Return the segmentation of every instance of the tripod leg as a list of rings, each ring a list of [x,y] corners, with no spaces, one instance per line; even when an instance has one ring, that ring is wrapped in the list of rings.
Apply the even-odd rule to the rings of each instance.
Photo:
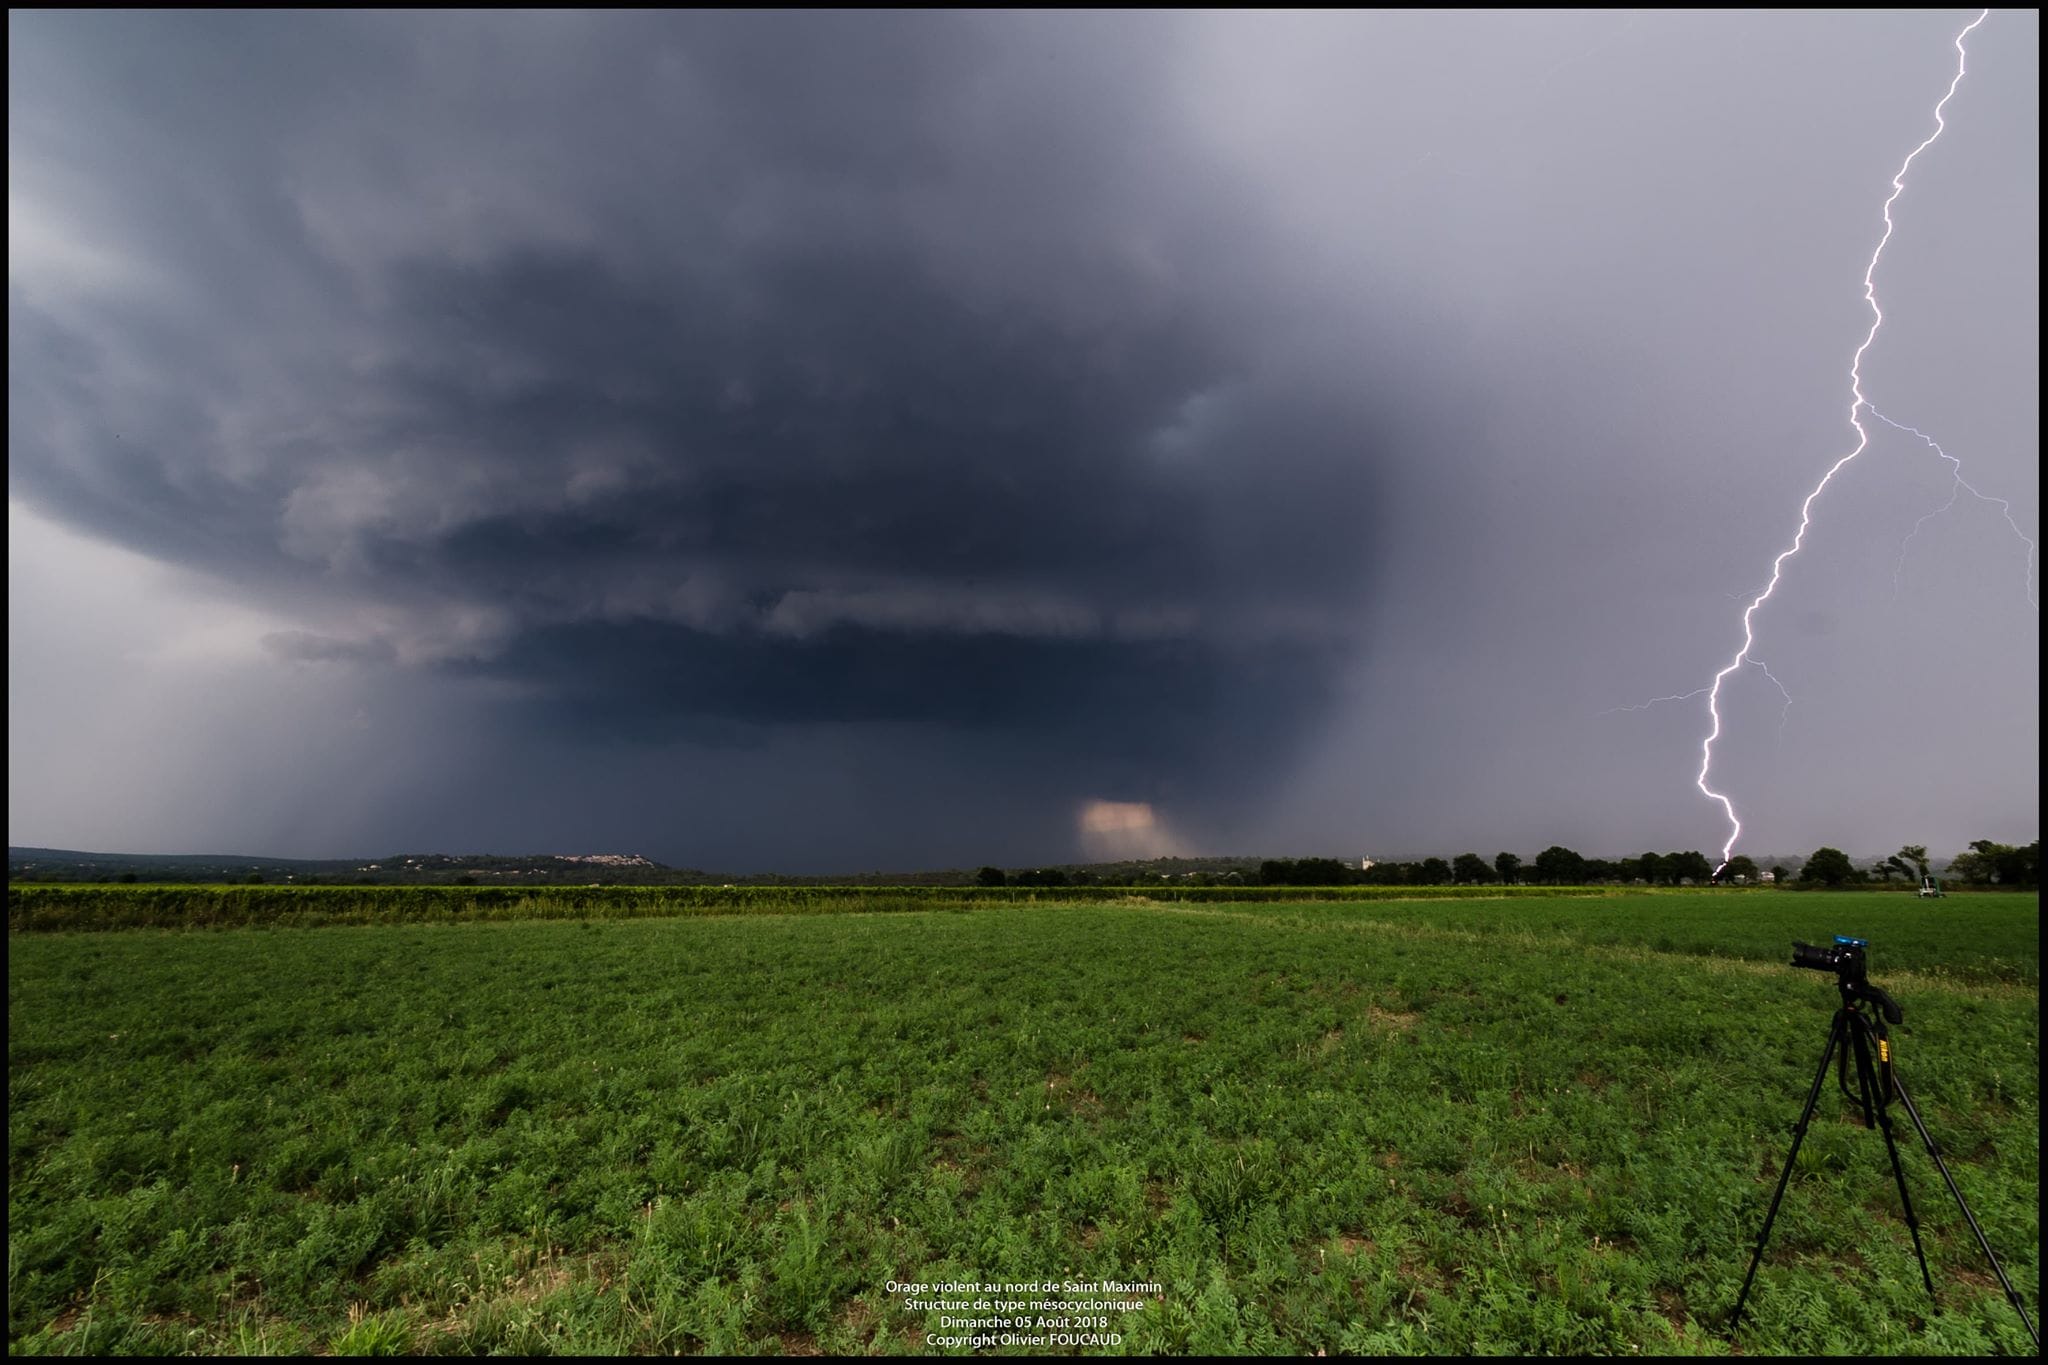
[[[1844,1098],[1857,1105],[1862,1115],[1863,1126],[1867,1129],[1876,1129],[1877,1119],[1871,1090],[1864,1082],[1862,1070],[1852,1063],[1854,1050],[1846,1040],[1838,1056],[1838,1086]],[[1857,1073],[1857,1088],[1851,1091],[1847,1076],[1852,1069]],[[1855,1023],[1861,1023],[1860,1016],[1852,1015],[1852,1023],[1849,1033],[1850,1038],[1855,1038]]]
[[[1885,1094],[1871,1055],[1872,1025],[1860,1015],[1852,1019],[1851,1038],[1866,1113],[1874,1111],[1883,1136],[1906,1220],[1929,1297],[1938,1301],[1924,1253],[1917,1221],[1903,1173],[1888,1106],[1889,1096]]]
[[[1838,1046],[1846,1046],[1844,1036],[1850,1011],[1842,1008],[1836,1012],[1825,1048],[1804,1106],[1793,1128],[1793,1141],[1765,1219],[1728,1328],[1732,1337],[1738,1328],[1747,1297],[1810,1120],[1828,1076],[1830,1063]]]
[[[1951,1192],[2013,1307],[2018,1314],[2037,1350],[2040,1345],[2040,1339],[2017,1292],[2013,1287],[1944,1161],[1937,1143],[1933,1139],[1894,1066],[1892,1070],[1893,1089],[1906,1110],[1926,1149]]]

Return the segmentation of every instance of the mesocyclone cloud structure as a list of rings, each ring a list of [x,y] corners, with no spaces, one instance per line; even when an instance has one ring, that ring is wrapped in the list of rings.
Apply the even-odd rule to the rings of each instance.
[[[1133,16],[561,14],[15,16],[10,490],[57,520],[208,576],[283,619],[262,642],[279,664],[472,684],[473,714],[597,766],[623,751],[694,749],[699,772],[775,746],[876,749],[842,779],[909,789],[920,750],[962,782],[975,768],[1010,771],[1039,842],[1073,843],[1072,802],[1099,794],[1141,802],[1193,784],[1251,799],[1328,710],[1335,671],[1361,644],[1355,609],[1372,565],[1380,394],[1265,360],[1305,324],[1342,329],[1159,105],[1161,20]],[[906,831],[959,819],[906,815]]]

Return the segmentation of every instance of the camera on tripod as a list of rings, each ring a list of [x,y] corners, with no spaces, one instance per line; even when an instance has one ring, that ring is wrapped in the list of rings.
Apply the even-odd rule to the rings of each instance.
[[[1844,1095],[1861,1110],[1866,1127],[1881,1129],[1916,1256],[1930,1299],[1935,1291],[1894,1136],[1890,1107],[1894,1101],[1902,1105],[2038,1351],[2039,1338],[2020,1298],[1991,1247],[1898,1074],[1886,1026],[1903,1024],[1903,1010],[1882,988],[1867,980],[1867,941],[1836,934],[1832,948],[1794,941],[1791,967],[1835,972],[1840,1000],[1821,1059],[1803,1109],[1792,1130],[1793,1138],[1730,1320],[1730,1336],[1741,1323],[1743,1309],[1832,1061],[1840,1061],[1839,1085]],[[1857,1089],[1850,1089],[1849,1072],[1853,1065]]]

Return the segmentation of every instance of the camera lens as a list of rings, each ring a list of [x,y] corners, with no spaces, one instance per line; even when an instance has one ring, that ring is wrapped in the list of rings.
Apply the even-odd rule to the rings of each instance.
[[[1839,956],[1836,951],[1801,942],[1794,942],[1793,953],[1790,965],[1801,968],[1826,971],[1834,970]]]

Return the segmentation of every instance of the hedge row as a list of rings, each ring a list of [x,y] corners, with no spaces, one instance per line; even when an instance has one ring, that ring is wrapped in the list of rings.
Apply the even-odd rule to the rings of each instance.
[[[626,918],[713,914],[790,914],[935,910],[1036,903],[1360,901],[1514,896],[1520,898],[1613,894],[1605,889],[1569,887],[1257,887],[810,887],[738,886],[529,888],[438,886],[239,886],[13,885],[7,890],[10,932],[53,932],[143,928],[203,928],[562,918]]]

